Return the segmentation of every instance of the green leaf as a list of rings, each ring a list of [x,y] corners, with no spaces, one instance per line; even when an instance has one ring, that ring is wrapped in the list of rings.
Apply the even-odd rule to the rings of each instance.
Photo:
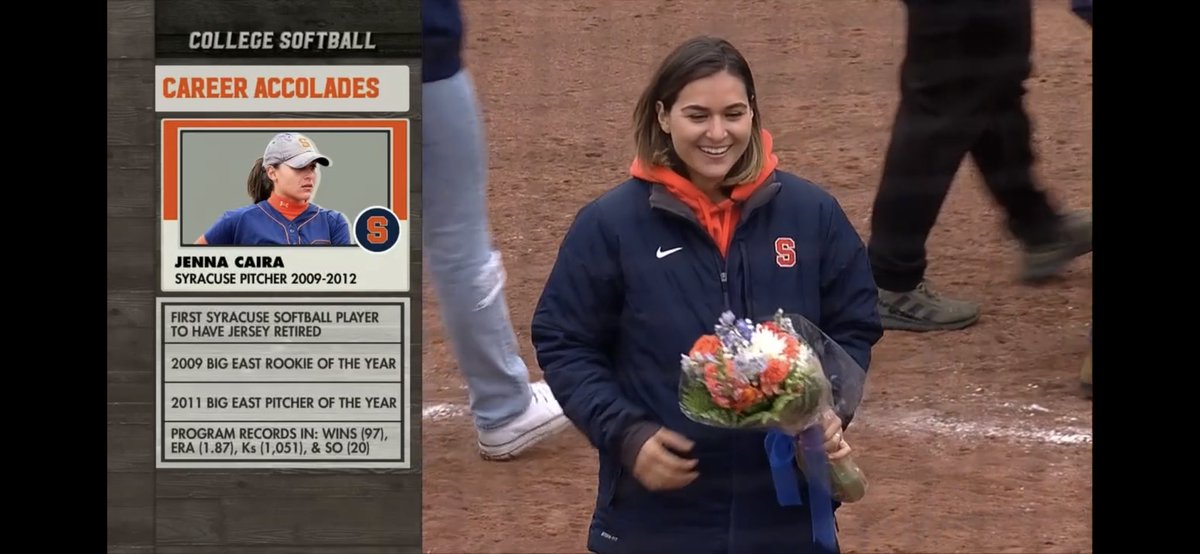
[[[741,422],[741,426],[766,426],[776,421],[776,414],[769,410],[756,413],[745,418]]]
[[[731,416],[727,411],[714,403],[706,387],[697,380],[684,386],[681,395],[680,406],[684,414],[690,418],[705,423],[726,426],[733,424]]]

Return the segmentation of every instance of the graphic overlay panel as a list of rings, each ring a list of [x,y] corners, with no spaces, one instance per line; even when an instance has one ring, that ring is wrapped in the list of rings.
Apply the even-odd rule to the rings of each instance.
[[[420,269],[421,0],[224,0],[120,0],[108,3],[108,428],[109,552],[219,552],[261,549],[265,552],[421,552],[421,279]]]
[[[321,468],[410,468],[413,431],[408,419],[413,403],[407,387],[411,375],[410,306],[406,299],[266,298],[158,300],[156,468],[240,467],[245,468],[296,467]]]
[[[411,239],[410,189],[411,143],[408,119],[163,119],[162,128],[161,289],[165,292],[409,292]],[[279,133],[299,133],[299,141],[311,140],[331,164],[316,167],[317,174],[309,204],[326,213],[310,212],[291,220],[267,202],[251,202],[247,182],[269,142]],[[341,224],[341,232],[305,232],[319,225],[327,225],[325,215]],[[360,237],[359,228],[369,223],[371,232]]]

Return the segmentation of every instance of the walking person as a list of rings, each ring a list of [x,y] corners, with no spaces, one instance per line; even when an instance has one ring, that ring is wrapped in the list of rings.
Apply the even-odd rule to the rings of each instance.
[[[570,426],[545,382],[531,383],[527,366],[520,356],[503,292],[505,276],[500,254],[491,244],[486,203],[487,151],[477,99],[462,59],[463,20],[458,0],[421,0],[423,30],[422,73],[423,127],[422,227],[424,251],[441,309],[441,318],[467,386],[481,457],[490,460],[510,460],[538,442]]]
[[[1029,284],[1057,275],[1072,259],[1092,251],[1091,213],[1061,213],[1034,180],[1030,121],[1023,104],[1026,80],[1031,72],[1032,26],[1031,0],[907,0],[907,45],[900,75],[900,101],[872,214],[869,253],[879,293],[881,319],[885,328],[914,331],[956,330],[977,322],[980,310],[976,303],[940,296],[926,278],[926,243],[960,164],[968,153],[973,158],[992,197],[1004,211],[1008,230],[1021,246],[1020,279]]]

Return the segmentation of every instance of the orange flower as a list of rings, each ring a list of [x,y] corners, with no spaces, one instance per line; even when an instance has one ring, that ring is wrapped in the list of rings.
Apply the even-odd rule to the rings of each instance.
[[[789,359],[794,359],[800,354],[800,343],[796,338],[790,335],[785,335],[784,338],[786,344],[785,349],[785,356]]]
[[[727,409],[731,407],[731,403],[729,399],[722,395],[714,395],[712,398],[714,403],[720,407]]]
[[[762,400],[764,396],[762,392],[756,388],[747,385],[739,384],[734,391],[734,397],[732,403],[732,409],[738,413],[752,406]]]
[[[761,388],[764,393],[771,395],[778,393],[780,385],[786,377],[788,372],[788,364],[782,360],[776,359],[772,359],[767,363],[766,367],[760,377]]]
[[[725,397],[723,389],[727,388],[719,372],[719,368],[716,364],[710,363],[704,367],[704,378],[706,387],[711,397],[717,405],[725,408],[729,408],[728,401]]]
[[[698,355],[710,354],[716,356],[720,350],[721,344],[718,338],[714,335],[702,335],[693,345],[690,355],[694,357]]]

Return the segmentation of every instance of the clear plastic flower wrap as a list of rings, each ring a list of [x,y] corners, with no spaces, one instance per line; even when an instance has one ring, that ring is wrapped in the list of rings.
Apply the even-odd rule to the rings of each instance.
[[[842,502],[856,502],[866,495],[867,479],[850,454],[835,460],[828,460],[823,450],[825,419],[830,410],[845,421],[857,408],[862,396],[866,373],[839,345],[803,316],[777,311],[771,320],[758,323],[725,312],[714,327],[714,333],[699,337],[689,352],[681,356],[680,409],[690,420],[710,426],[737,429],[775,430],[795,441],[798,448],[789,452],[807,473],[820,473],[820,482],[831,488],[833,497]],[[806,466],[804,457],[819,459],[826,467]]]

